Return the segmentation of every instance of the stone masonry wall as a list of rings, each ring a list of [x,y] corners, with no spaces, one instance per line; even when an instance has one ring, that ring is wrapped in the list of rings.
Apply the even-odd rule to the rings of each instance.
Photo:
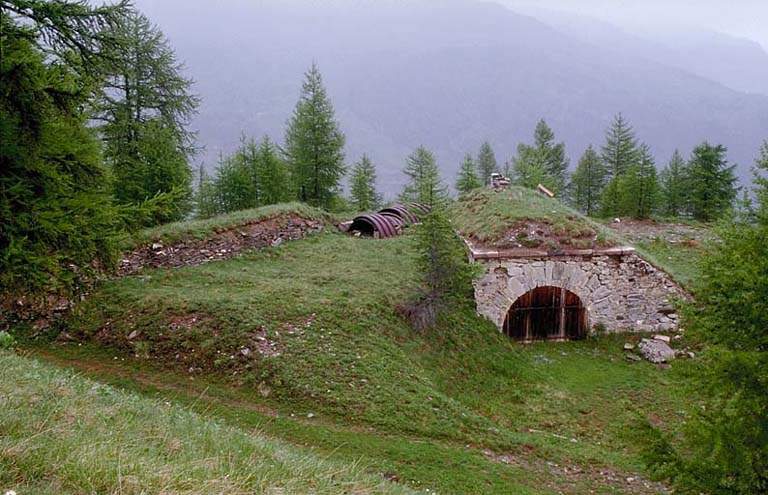
[[[676,299],[690,297],[667,274],[651,265],[633,253],[622,255],[564,256],[553,259],[544,257],[536,258],[485,259],[475,261],[486,268],[485,275],[475,283],[475,295],[478,313],[490,319],[501,329],[508,310],[518,297],[539,286],[549,286],[562,287],[575,293],[587,310],[587,322],[590,327],[602,322],[611,331],[662,331],[676,328],[678,317],[671,303]]]

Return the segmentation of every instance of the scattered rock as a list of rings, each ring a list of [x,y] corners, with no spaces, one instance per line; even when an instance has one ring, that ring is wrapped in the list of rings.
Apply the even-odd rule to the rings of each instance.
[[[392,472],[384,472],[380,475],[386,480],[392,482],[399,482],[400,480],[399,476],[396,473]]]
[[[240,349],[240,353],[244,356],[247,357],[251,356],[252,352],[250,348],[246,347],[244,347]]]
[[[625,359],[628,361],[632,362],[636,362],[641,361],[642,358],[639,355],[629,353],[625,355]]]
[[[315,417],[315,414],[311,412],[310,412],[305,416],[309,419],[311,419]]]
[[[131,340],[132,340],[139,336],[140,332],[137,328],[136,330],[134,330],[128,335],[128,339]]]
[[[242,251],[280,245],[286,241],[300,239],[309,234],[322,231],[324,221],[312,220],[289,214],[256,221],[246,224],[220,230],[207,239],[195,239],[177,242],[166,245],[158,241],[143,246],[126,255],[120,262],[118,268],[118,276],[134,275],[145,268],[159,268],[197,265],[213,261],[232,258],[239,255]]]
[[[260,382],[257,387],[257,389],[260,395],[265,398],[269,396],[271,392],[271,388],[265,383],[264,382]]]
[[[642,355],[648,360],[653,363],[658,364],[667,362],[675,357],[675,352],[665,341],[656,339],[644,339],[639,343],[638,348]]]
[[[635,347],[635,345],[631,343],[625,343],[623,347],[624,350],[633,350]]]
[[[670,337],[665,335],[654,335],[653,339],[661,341],[668,343],[671,341]]]

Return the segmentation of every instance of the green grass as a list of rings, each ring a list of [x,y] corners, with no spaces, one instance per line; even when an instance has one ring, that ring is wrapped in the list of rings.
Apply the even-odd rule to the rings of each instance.
[[[218,231],[287,214],[300,216],[308,219],[329,221],[333,219],[330,214],[302,203],[288,203],[272,205],[220,215],[209,219],[176,222],[144,230],[124,239],[121,244],[125,250],[151,242],[160,241],[171,243],[187,239],[203,239]]]
[[[656,239],[652,241],[635,243],[639,253],[651,263],[667,272],[679,283],[688,290],[693,291],[694,283],[701,275],[699,263],[701,258],[706,252],[706,247],[694,244],[669,243],[663,239]]]
[[[301,493],[334,494],[411,493],[408,489],[383,481],[363,472],[363,466],[353,462],[343,464],[329,461],[266,436],[258,429],[240,430],[165,401],[151,400],[85,379],[79,376],[6,351],[0,351],[0,449],[0,489],[14,489],[17,493],[54,494],[96,493],[121,495],[153,493],[178,494],[201,494],[216,493],[239,494],[263,493],[268,494]]]
[[[239,428],[261,427],[268,435],[314,449],[345,464],[361,458],[377,472],[393,471],[412,486],[433,488],[442,494],[476,493],[479,486],[487,493],[634,493],[634,489],[608,483],[586,473],[603,470],[631,477],[642,471],[638,444],[629,434],[635,421],[651,416],[675,429],[693,400],[684,390],[683,362],[664,372],[647,363],[626,363],[621,348],[624,341],[638,336],[616,336],[597,341],[519,346],[500,334],[492,324],[475,316],[471,306],[455,308],[436,330],[414,333],[395,309],[410,298],[418,284],[412,236],[375,240],[328,233],[245,255],[241,258],[172,270],[150,270],[137,277],[107,282],[77,309],[64,329],[68,337],[99,344],[80,347],[72,344],[54,349],[60,359],[74,358],[80,366],[103,363],[99,378],[148,394],[174,398],[203,414]],[[559,475],[552,465],[581,467],[582,475]],[[487,459],[489,455],[505,454],[520,461],[512,466]],[[267,356],[257,352],[263,337],[274,343]],[[117,374],[107,366],[130,368]]]
[[[619,237],[594,221],[569,208],[556,199],[549,198],[533,190],[514,186],[501,191],[494,191],[490,189],[481,189],[464,196],[453,206],[451,211],[454,224],[463,235],[486,247],[516,247],[556,249],[562,247],[581,249],[611,246],[624,243]],[[531,231],[541,230],[538,234],[530,235]]]

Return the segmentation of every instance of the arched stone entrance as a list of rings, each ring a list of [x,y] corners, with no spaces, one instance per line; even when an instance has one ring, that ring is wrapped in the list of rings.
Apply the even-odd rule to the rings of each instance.
[[[540,286],[525,293],[516,299],[508,311],[503,324],[503,332],[510,337],[522,342],[574,340],[584,338],[587,332],[586,310],[579,297],[574,293],[562,287],[550,286]]]

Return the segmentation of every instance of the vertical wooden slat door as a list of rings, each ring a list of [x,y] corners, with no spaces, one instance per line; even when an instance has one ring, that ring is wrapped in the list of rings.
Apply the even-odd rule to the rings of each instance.
[[[576,339],[584,337],[585,323],[585,311],[578,297],[574,293],[558,287],[546,286],[537,288],[524,294],[513,303],[504,321],[503,330],[506,335],[518,341],[527,342],[554,340]]]

